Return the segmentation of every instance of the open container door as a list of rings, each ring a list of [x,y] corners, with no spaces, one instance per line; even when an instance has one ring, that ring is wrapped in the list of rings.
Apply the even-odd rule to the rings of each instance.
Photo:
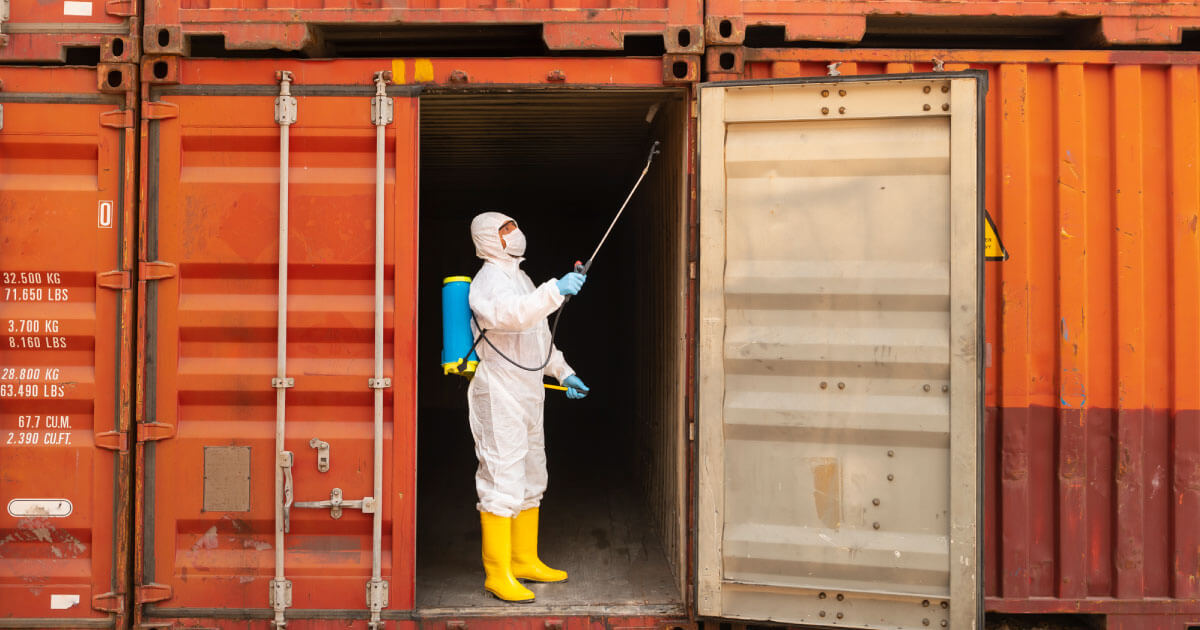
[[[986,75],[968,72],[706,85],[701,88],[701,220],[698,549],[697,602],[699,616],[858,628],[975,628],[981,626],[979,549],[981,384],[982,104]]]
[[[150,88],[145,109],[147,197],[143,215],[143,368],[138,382],[144,403],[139,426],[140,474],[136,572],[140,618],[149,621],[226,618],[295,629],[348,620],[377,621],[411,608],[413,599],[414,459],[417,200],[417,100],[414,87],[387,85],[378,59],[337,62],[172,60],[164,82]]]

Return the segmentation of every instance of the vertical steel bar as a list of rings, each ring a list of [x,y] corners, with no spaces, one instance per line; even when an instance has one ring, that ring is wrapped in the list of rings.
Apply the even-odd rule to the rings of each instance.
[[[382,542],[383,449],[383,389],[390,384],[383,378],[383,338],[385,226],[385,195],[386,191],[385,150],[386,128],[393,120],[392,100],[386,95],[386,84],[390,79],[390,72],[378,72],[373,76],[377,91],[372,102],[372,121],[376,128],[375,231],[374,362],[373,378],[370,383],[374,394],[373,445],[373,495],[374,505],[372,529],[372,576],[367,586],[367,603],[370,610],[369,627],[375,630],[382,627],[381,611],[387,604],[387,585],[381,578]]]
[[[286,390],[290,384],[286,370],[288,270],[289,148],[290,125],[295,122],[296,101],[290,94],[291,72],[282,71],[277,73],[280,84],[280,95],[275,102],[275,118],[280,127],[279,239],[278,298],[276,376],[272,383],[276,391],[275,449],[276,453],[275,481],[275,577],[271,582],[270,599],[274,614],[273,625],[277,628],[285,628],[284,610],[290,605],[290,583],[285,576],[285,535],[288,517],[285,505],[290,499],[290,474],[291,458],[285,447],[286,401]]]

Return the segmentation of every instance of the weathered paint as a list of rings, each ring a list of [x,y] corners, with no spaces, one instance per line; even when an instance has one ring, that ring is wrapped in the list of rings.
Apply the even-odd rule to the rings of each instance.
[[[1200,27],[1200,5],[1190,1],[1146,2],[1109,2],[1104,0],[1024,2],[998,2],[983,0],[950,3],[919,0],[889,0],[870,2],[827,2],[812,0],[781,2],[769,0],[709,0],[705,7],[705,36],[707,44],[726,45],[741,45],[745,39],[746,28],[750,26],[783,26],[787,41],[858,42],[864,38],[870,17],[906,17],[917,21],[930,18],[966,20],[1002,18],[1007,24],[1019,24],[1022,19],[1034,26],[1039,19],[1089,18],[1099,20],[1099,36],[1109,45],[1161,45],[1180,44],[1183,31]],[[944,30],[953,33],[953,26]]]
[[[317,3],[210,2],[206,0],[151,0],[145,4],[144,44],[147,54],[186,54],[189,35],[221,34],[229,49],[265,49],[298,50],[317,45],[313,25],[389,27],[395,25],[541,25],[544,43],[552,50],[623,50],[626,35],[661,35],[666,52],[699,54],[703,49],[702,16],[703,4],[697,0],[521,0],[466,3],[454,0],[428,0],[412,3],[391,3],[380,0],[353,3],[342,0],[323,0]]]
[[[8,0],[5,4],[9,13],[7,19],[0,18],[0,63],[24,62],[59,63],[65,62],[68,48],[98,48],[101,62],[135,62],[140,51],[135,31],[140,3],[134,0],[72,0],[53,2],[34,0]]]
[[[7,507],[0,515],[0,626],[45,627],[59,624],[87,627],[124,627],[126,611],[130,495],[129,431],[131,396],[133,298],[129,283],[133,257],[136,95],[98,93],[95,68],[1,68],[3,123],[0,133],[0,465],[0,503]]]
[[[985,576],[988,610],[1007,612],[1109,614],[1109,628],[1183,628],[1200,617],[1200,414],[1200,236],[1197,229],[1200,188],[1200,55],[1194,53],[890,50],[730,50],[740,67],[723,77],[754,78],[824,75],[834,69],[844,75],[926,71],[936,62],[946,69],[979,68],[991,73],[987,126],[987,205],[1011,258],[988,264],[986,275],[987,369]]]

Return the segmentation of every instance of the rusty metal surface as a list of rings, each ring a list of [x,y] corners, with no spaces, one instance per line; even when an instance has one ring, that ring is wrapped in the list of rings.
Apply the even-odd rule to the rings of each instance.
[[[321,50],[325,40],[344,36],[329,27],[372,27],[372,37],[381,37],[391,28],[419,25],[430,27],[446,25],[531,26],[540,31],[541,42],[552,51],[606,50],[617,51],[625,49],[627,36],[656,36],[668,53],[701,53],[704,43],[701,25],[703,5],[699,0],[650,0],[582,2],[578,0],[521,0],[513,2],[488,1],[468,4],[451,0],[431,0],[400,4],[375,0],[354,3],[338,0],[263,4],[255,1],[213,2],[206,0],[149,0],[145,5],[144,43],[147,54],[187,54],[194,35],[221,35],[228,49]],[[467,37],[484,38],[480,31]]]
[[[1200,54],[1182,53],[904,50],[747,50],[741,51],[737,72],[718,76],[745,78],[826,75],[832,67],[843,75],[972,68],[988,70],[987,205],[1011,258],[987,265],[986,585],[988,610],[1005,612],[1110,614],[1108,627],[1182,629],[1200,620],[1200,432],[1200,236],[1196,227],[1200,188]]]
[[[136,95],[99,93],[95,68],[0,68],[3,126],[0,130],[0,337],[0,497],[8,509],[0,514],[0,624],[30,627],[67,624],[82,627],[123,627],[126,617],[130,475],[129,431],[131,399],[133,297],[129,281],[133,257]]]
[[[36,0],[5,0],[2,5],[8,12],[7,17],[0,15],[0,63],[24,62],[57,63],[68,61],[68,49],[90,48],[97,49],[98,59],[104,62],[135,62],[140,51],[140,22],[137,18],[141,3],[134,0],[66,0],[59,2],[47,2]]]
[[[945,35],[957,29],[966,34],[987,34],[990,30],[1007,27],[1017,33],[1038,33],[1050,20],[1073,21],[1076,26],[1093,19],[1094,37],[1105,45],[1169,45],[1181,43],[1183,32],[1200,27],[1200,4],[1190,0],[1161,2],[1111,2],[1103,0],[1027,2],[1000,2],[973,0],[964,2],[936,2],[917,0],[888,0],[869,2],[829,2],[810,0],[782,2],[770,0],[709,0],[705,7],[705,40],[709,45],[742,45],[745,40],[747,27],[768,26],[783,28],[785,40],[854,43],[862,40],[871,26],[869,19],[892,18],[892,28],[907,28],[901,22],[920,23],[925,35]],[[936,29],[929,24],[941,24]]]

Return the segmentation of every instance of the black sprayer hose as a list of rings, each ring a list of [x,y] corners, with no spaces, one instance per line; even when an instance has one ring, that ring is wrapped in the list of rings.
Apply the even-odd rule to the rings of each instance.
[[[546,358],[538,367],[532,368],[521,365],[503,353],[486,336],[487,330],[482,328],[472,312],[472,320],[480,331],[479,336],[474,341],[471,347],[459,361],[460,367],[474,351],[481,340],[485,341],[491,349],[514,366],[526,371],[535,372],[542,371],[549,363],[554,351],[554,341],[561,315],[570,297],[569,295],[564,297],[564,301],[557,311],[551,329],[551,336]],[[655,141],[652,145],[643,170],[594,251],[585,264],[576,263],[575,272],[586,275],[601,248],[646,175],[655,157],[659,152],[660,141]]]

